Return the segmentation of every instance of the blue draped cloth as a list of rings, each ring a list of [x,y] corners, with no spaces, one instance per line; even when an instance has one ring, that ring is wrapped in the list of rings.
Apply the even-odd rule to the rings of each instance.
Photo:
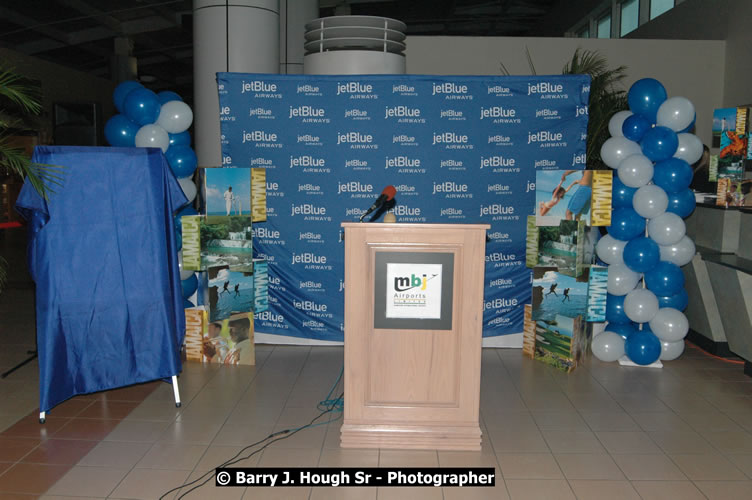
[[[36,312],[40,383],[40,411],[47,411],[74,395],[100,391],[177,375],[181,370],[180,350],[185,332],[173,215],[187,200],[160,150],[152,148],[127,148],[40,146],[35,149],[33,162],[63,166],[64,184],[45,201],[26,179],[15,208],[29,221],[28,261],[31,274],[36,284]]]

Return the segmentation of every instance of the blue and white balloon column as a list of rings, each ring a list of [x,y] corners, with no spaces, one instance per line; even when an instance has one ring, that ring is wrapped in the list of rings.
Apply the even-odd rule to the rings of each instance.
[[[104,128],[105,137],[109,144],[116,147],[158,147],[163,151],[170,166],[190,203],[194,201],[198,189],[192,179],[197,166],[197,156],[190,146],[191,138],[188,130],[193,120],[193,112],[177,93],[170,91],[155,93],[135,81],[125,81],[118,85],[113,94],[114,104],[119,113],[108,120]],[[195,305],[188,300],[196,291],[197,281],[193,271],[183,271],[182,266],[182,237],[180,219],[181,215],[197,215],[196,210],[190,205],[176,214],[176,233],[178,245],[181,282],[185,308]]]
[[[597,243],[596,252],[601,260],[609,265],[607,310],[605,331],[594,338],[591,346],[594,355],[604,361],[615,361],[625,355],[637,365],[649,365],[658,360],[674,360],[682,354],[689,323],[683,312],[688,302],[681,266],[688,264],[695,255],[695,244],[686,234],[684,219],[695,209],[695,196],[689,187],[693,173],[690,165],[701,158],[703,147],[701,141],[688,131],[694,127],[695,109],[690,101],[682,97],[669,98],[663,85],[655,79],[647,78],[634,83],[627,94],[630,111],[617,112],[609,122],[610,138],[602,145],[601,156],[605,164],[614,170],[612,223],[607,234]]]

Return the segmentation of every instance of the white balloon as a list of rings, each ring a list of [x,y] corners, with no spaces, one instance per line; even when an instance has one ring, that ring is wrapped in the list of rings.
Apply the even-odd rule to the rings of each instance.
[[[668,361],[677,359],[683,353],[685,348],[685,344],[684,340],[680,340],[673,342],[661,341],[661,353],[659,359],[662,360]]]
[[[645,323],[649,321],[655,316],[659,309],[659,305],[658,300],[654,293],[649,290],[642,288],[638,288],[629,292],[626,296],[624,302],[624,311],[629,319],[638,323]]]
[[[652,161],[642,154],[634,154],[625,158],[618,166],[617,170],[618,176],[622,183],[629,187],[638,188],[647,184],[653,178],[654,169]]]
[[[191,202],[195,199],[197,192],[197,188],[190,176],[185,178],[177,179],[185,195],[189,202]]]
[[[641,275],[631,270],[624,264],[615,264],[608,267],[608,277],[607,292],[613,295],[622,296],[635,289],[640,279]]]
[[[623,250],[628,241],[623,241],[612,237],[610,234],[605,234],[598,242],[596,246],[596,254],[602,261],[609,265],[618,264],[623,264]]]
[[[178,265],[180,276],[181,281],[187,279],[189,279],[194,273],[194,271],[190,271],[186,270],[183,269],[183,261],[182,248],[178,253]]]
[[[676,243],[671,245],[660,245],[660,259],[663,261],[667,261],[675,264],[680,267],[689,263],[694,257],[696,253],[696,248],[694,242],[690,237],[686,235]]]
[[[166,152],[169,146],[169,136],[167,131],[161,126],[154,124],[149,124],[141,127],[138,131],[135,137],[135,147],[157,147],[161,148],[163,153]]]
[[[660,126],[664,126],[669,128],[676,132],[686,129],[692,122],[695,118],[695,108],[691,101],[684,97],[671,97],[662,103],[657,111],[656,124]]]
[[[678,310],[673,308],[660,308],[653,318],[649,322],[650,327],[653,332],[661,341],[674,342],[681,340],[687,335],[689,328],[688,320],[684,314]]]
[[[168,132],[174,134],[183,132],[191,126],[193,119],[193,113],[190,107],[182,101],[174,100],[162,104],[156,124],[161,126]]]
[[[640,187],[635,193],[632,201],[634,210],[641,216],[648,219],[654,218],[664,213],[668,206],[668,197],[665,191],[659,186],[652,184]]]
[[[701,157],[703,153],[703,145],[699,138],[695,135],[690,133],[682,133],[677,134],[678,142],[678,147],[674,157],[684,160],[691,165],[698,161]]]
[[[649,220],[647,225],[648,229],[648,235],[659,245],[663,246],[675,244],[685,236],[686,232],[686,227],[682,218],[674,213],[667,212]]]
[[[620,111],[614,114],[610,120],[608,126],[609,132],[612,137],[623,137],[623,132],[622,130],[624,121],[630,116],[632,116],[633,112],[624,110],[626,111]]]
[[[613,169],[617,168],[622,161],[629,156],[637,154],[641,154],[642,150],[639,144],[624,137],[611,137],[605,141],[601,148],[601,158],[606,165]]]
[[[616,361],[625,355],[625,341],[619,334],[612,332],[606,331],[593,338],[591,345],[591,350],[595,357],[604,362],[611,362]]]

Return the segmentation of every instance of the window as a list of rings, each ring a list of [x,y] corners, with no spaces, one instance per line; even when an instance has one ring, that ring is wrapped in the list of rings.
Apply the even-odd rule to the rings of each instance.
[[[590,36],[589,26],[587,24],[586,26],[577,32],[577,37],[582,38],[589,38]]]
[[[650,20],[651,20],[669,10],[675,6],[675,0],[650,0]]]
[[[597,20],[597,38],[611,38],[611,14],[607,14]]]
[[[620,36],[623,36],[634,30],[638,27],[639,19],[639,0],[625,0],[620,5],[621,22],[620,23]]]

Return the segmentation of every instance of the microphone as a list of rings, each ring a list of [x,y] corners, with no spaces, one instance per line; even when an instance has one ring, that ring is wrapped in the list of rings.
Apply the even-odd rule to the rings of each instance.
[[[369,209],[364,213],[360,216],[359,222],[362,222],[365,217],[376,210],[383,206],[387,202],[392,200],[396,194],[396,190],[394,186],[390,185],[383,190],[381,194]]]

